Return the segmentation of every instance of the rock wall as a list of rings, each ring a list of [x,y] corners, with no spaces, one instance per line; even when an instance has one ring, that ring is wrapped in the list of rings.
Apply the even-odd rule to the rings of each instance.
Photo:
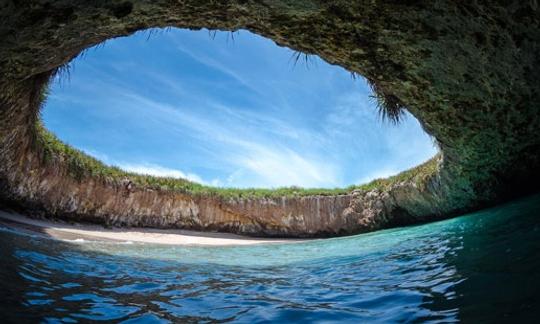
[[[251,0],[219,1],[190,0],[178,1],[106,1],[46,0],[8,1],[0,2],[0,170],[0,196],[4,204],[15,205],[30,213],[73,220],[82,220],[114,225],[166,227],[227,231],[246,234],[272,236],[328,236],[362,232],[397,225],[428,221],[494,204],[519,195],[537,191],[540,178],[540,55],[540,11],[536,1],[326,1]],[[140,187],[128,188],[122,184],[98,178],[75,179],[64,164],[44,164],[34,128],[39,114],[41,91],[54,71],[87,48],[113,37],[124,36],[145,28],[167,26],[232,30],[244,28],[274,40],[277,44],[315,55],[368,78],[385,97],[400,103],[419,119],[425,130],[435,138],[441,149],[437,172],[421,182],[411,179],[368,191],[356,191],[345,195],[244,199],[231,199]]]

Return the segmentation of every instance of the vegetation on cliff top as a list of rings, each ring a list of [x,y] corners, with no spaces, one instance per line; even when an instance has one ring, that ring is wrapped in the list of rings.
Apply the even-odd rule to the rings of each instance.
[[[346,194],[356,190],[366,191],[376,189],[384,190],[397,183],[405,181],[413,181],[420,185],[437,172],[437,156],[414,168],[388,178],[374,180],[366,184],[355,185],[344,188],[311,188],[285,187],[269,189],[265,188],[249,188],[245,189],[216,187],[207,186],[184,179],[169,177],[159,177],[128,172],[114,166],[109,166],[77,149],[65,144],[44,127],[42,123],[38,122],[35,129],[36,140],[44,163],[59,166],[64,165],[67,173],[79,181],[84,181],[91,178],[110,183],[122,184],[126,182],[131,182],[137,187],[149,188],[159,190],[170,190],[189,194],[221,197],[226,198],[261,198],[266,197],[271,198],[278,197],[324,195],[335,195]]]
[[[121,185],[132,182],[136,187],[160,190],[169,190],[193,195],[214,196],[225,198],[270,198],[300,196],[328,195],[344,195],[354,191],[385,190],[389,189],[392,185],[402,182],[414,182],[419,186],[425,184],[429,178],[438,171],[438,155],[420,165],[390,177],[377,179],[365,184],[353,185],[343,188],[302,188],[298,186],[274,188],[236,188],[214,187],[201,184],[184,179],[171,177],[161,177],[136,173],[125,171],[115,166],[110,166],[63,142],[55,135],[46,128],[38,116],[34,133],[38,152],[41,152],[42,162],[59,167],[64,166],[68,174],[79,181],[85,181],[89,179],[99,180],[113,184]],[[403,111],[403,106],[391,96],[387,95],[379,88],[375,82],[368,80],[373,91],[375,100],[382,118],[398,124]],[[49,93],[49,85],[45,84],[39,91],[41,105],[43,106]],[[58,73],[68,75],[70,66],[63,66],[53,72],[53,76]]]

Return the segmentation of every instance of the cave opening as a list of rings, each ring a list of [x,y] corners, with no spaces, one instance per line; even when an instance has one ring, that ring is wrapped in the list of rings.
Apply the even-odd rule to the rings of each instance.
[[[114,38],[86,51],[70,63],[68,72],[56,75],[50,86],[47,98],[41,114],[45,127],[66,143],[110,165],[115,165],[126,171],[154,176],[184,179],[207,186],[247,188],[309,187],[322,188],[349,187],[393,175],[422,163],[433,156],[437,150],[432,140],[413,116],[405,112],[398,124],[381,118],[372,89],[366,80],[339,67],[331,65],[316,56],[307,55],[279,46],[267,39],[247,31],[227,32],[204,30],[194,31],[174,28],[145,30],[128,37]]]

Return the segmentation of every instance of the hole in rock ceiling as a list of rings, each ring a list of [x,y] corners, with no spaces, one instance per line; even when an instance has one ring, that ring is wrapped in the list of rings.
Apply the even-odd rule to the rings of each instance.
[[[424,132],[416,119],[407,113],[398,125],[381,121],[369,87],[363,78],[351,78],[351,74],[340,67],[330,65],[315,56],[302,56],[287,48],[279,47],[269,40],[246,31],[232,33],[172,29],[144,31],[128,37],[113,39],[87,52],[72,63],[68,78],[57,77],[53,82],[43,113],[44,124],[64,141],[107,163],[131,171],[161,176],[183,177],[204,184],[227,187],[272,187],[289,186],[314,187],[342,187],[392,175],[417,165],[433,156],[437,152],[432,139]]]

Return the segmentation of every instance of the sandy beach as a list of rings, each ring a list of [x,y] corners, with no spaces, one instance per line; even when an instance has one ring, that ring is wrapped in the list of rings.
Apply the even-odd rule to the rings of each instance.
[[[260,238],[255,238],[226,233],[201,232],[184,230],[170,229],[135,228],[119,228],[107,229],[99,225],[85,224],[69,224],[58,221],[43,220],[33,219],[17,213],[4,211],[0,211],[0,226],[6,227],[20,231],[34,234],[38,234],[61,240],[76,240],[81,239],[93,241],[108,241],[131,242],[173,245],[225,246],[246,245],[281,243],[290,243],[299,242],[304,240]]]

